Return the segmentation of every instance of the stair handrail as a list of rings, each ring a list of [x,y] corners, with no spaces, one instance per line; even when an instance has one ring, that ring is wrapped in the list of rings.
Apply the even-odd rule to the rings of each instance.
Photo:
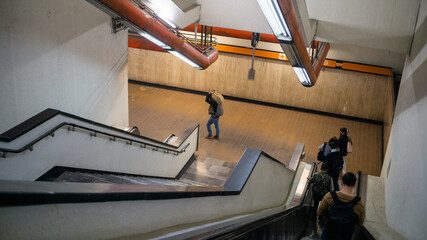
[[[152,147],[154,152],[160,149],[164,151],[164,153],[170,153],[176,155],[185,152],[188,147],[191,144],[189,143],[180,150],[176,150],[165,147],[163,147],[148,143],[121,136],[114,134],[109,133],[91,128],[86,127],[76,124],[67,122],[63,122],[49,130],[21,148],[16,149],[0,148],[0,153],[1,151],[0,157],[6,158],[7,153],[19,153],[24,151],[28,149],[32,151],[34,145],[46,137],[50,136],[54,137],[54,132],[64,126],[68,126],[67,130],[74,132],[76,128],[85,129],[83,130],[89,131],[91,136],[95,137],[99,134],[109,136],[109,141],[115,141],[118,139],[125,140],[126,144],[133,145],[133,143],[139,144],[141,148]]]

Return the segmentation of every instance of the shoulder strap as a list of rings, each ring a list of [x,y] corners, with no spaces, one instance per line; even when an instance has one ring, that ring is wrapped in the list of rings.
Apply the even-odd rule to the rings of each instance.
[[[326,142],[324,142],[323,148],[322,152],[324,152],[326,146]]]
[[[360,197],[356,197],[349,202],[349,203],[351,207],[355,206],[361,199]]]
[[[341,202],[338,197],[336,193],[336,191],[332,191],[330,192],[333,198],[334,202],[334,205],[336,203],[340,203]]]

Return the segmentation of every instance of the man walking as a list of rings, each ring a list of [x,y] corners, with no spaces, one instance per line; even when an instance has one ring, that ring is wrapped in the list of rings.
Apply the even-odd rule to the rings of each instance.
[[[212,96],[215,93],[208,93],[206,97],[205,101],[210,104],[209,110],[208,111],[211,116],[210,117],[207,123],[208,136],[207,134],[206,138],[208,139],[212,138],[212,133],[211,126],[213,124],[215,125],[216,133],[215,137],[214,135],[213,138],[218,140],[220,131],[219,126],[219,118],[223,113],[222,105],[217,103]]]
[[[337,239],[351,239],[355,225],[362,225],[365,218],[365,208],[364,204],[359,197],[355,197],[353,194],[357,179],[353,173],[348,172],[342,176],[343,186],[341,191],[327,193],[320,203],[317,213],[321,222],[325,222],[325,226],[322,235],[322,239],[326,239],[330,240]]]

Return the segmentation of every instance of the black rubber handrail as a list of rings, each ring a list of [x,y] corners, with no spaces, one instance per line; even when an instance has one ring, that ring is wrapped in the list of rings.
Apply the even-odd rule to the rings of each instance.
[[[42,124],[59,115],[61,115],[69,118],[87,123],[96,126],[111,130],[129,134],[127,131],[87,119],[71,114],[54,109],[49,108],[45,110],[28,119],[9,130],[1,134],[0,135],[0,142],[10,142],[16,139]],[[165,144],[175,148],[179,148],[186,138],[200,125],[194,123],[190,128],[184,131],[177,140],[177,141],[172,144]],[[158,140],[139,135],[132,135],[135,137],[146,140],[165,145],[163,142]]]
[[[291,212],[296,211],[304,207],[304,201],[309,191],[309,186],[307,182],[300,200],[298,204],[294,206],[288,208],[284,208],[279,212],[270,215],[246,224],[239,226],[238,224],[234,224],[230,226],[219,229],[214,230],[210,232],[197,236],[190,238],[193,239],[232,239],[240,237],[246,233],[254,230],[254,229],[262,227],[270,224],[280,219]],[[316,164],[317,163],[313,163],[309,176],[312,177],[315,172]]]
[[[141,146],[140,147],[144,148],[148,146],[153,148],[156,152],[157,150],[162,149],[166,153],[174,153],[174,156],[184,152],[190,144],[190,142],[179,151],[165,147],[158,146],[129,138],[120,136],[102,131],[97,130],[86,127],[72,123],[62,122],[48,131],[43,134],[24,146],[18,149],[14,149],[0,148],[0,152],[2,152],[1,156],[6,158],[6,153],[19,153],[24,151],[28,149],[32,151],[35,144],[46,137],[50,135],[50,136],[54,137],[54,132],[59,129],[65,126],[68,126],[68,131],[75,131],[75,128],[83,129],[90,132],[91,136],[95,137],[99,134],[109,136],[111,141],[115,141],[118,139],[125,140],[127,144],[131,145],[135,143]]]
[[[140,134],[139,128],[136,126],[131,126],[133,127],[129,128],[129,130],[127,130],[128,132],[133,134],[139,136]]]
[[[358,181],[357,181],[356,196],[360,196],[360,188],[361,184],[360,183],[362,174],[361,171],[359,171],[357,172],[357,176],[356,176]]]

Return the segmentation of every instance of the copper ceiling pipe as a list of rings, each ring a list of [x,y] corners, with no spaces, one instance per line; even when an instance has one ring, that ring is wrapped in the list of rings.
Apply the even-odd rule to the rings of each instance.
[[[290,32],[292,36],[292,43],[297,51],[297,53],[301,62],[300,64],[305,68],[312,84],[308,87],[315,85],[318,76],[325,60],[330,47],[329,43],[326,43],[320,51],[319,58],[315,62],[314,68],[312,64],[304,42],[303,35],[302,31],[299,25],[295,10],[291,0],[277,0],[281,9],[284,18],[288,26]]]
[[[130,23],[143,30],[160,40],[198,65],[203,69],[205,69],[218,59],[218,51],[213,47],[203,54],[181,38],[177,36],[158,21],[152,17],[130,1],[128,0],[97,0],[126,20]]]
[[[323,67],[324,62],[326,59],[327,54],[330,48],[330,44],[328,43],[322,43],[325,44],[320,50],[318,59],[315,61],[313,65],[314,71],[316,78],[319,76],[320,72]]]
[[[130,34],[128,36],[128,47],[155,51],[163,52],[167,52],[166,50],[158,46],[152,42],[140,36],[134,36]]]

